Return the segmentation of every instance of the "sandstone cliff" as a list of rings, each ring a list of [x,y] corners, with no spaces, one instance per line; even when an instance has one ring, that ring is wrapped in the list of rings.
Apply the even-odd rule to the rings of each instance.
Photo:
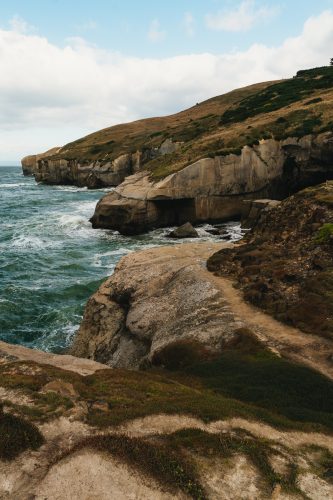
[[[242,201],[247,198],[271,197],[280,199],[304,187],[333,177],[333,133],[327,132],[317,136],[309,135],[300,139],[294,138],[278,141],[272,139],[260,141],[259,145],[244,146],[240,153],[201,159],[157,182],[152,180],[148,172],[141,172],[129,177],[111,193],[103,197],[97,205],[92,220],[93,227],[113,228],[124,234],[137,234],[155,227],[181,224],[185,222],[221,221],[241,217]]]
[[[34,175],[36,171],[38,164],[38,162],[44,158],[57,153],[58,152],[60,148],[56,147],[49,150],[44,153],[34,155],[30,155],[25,157],[21,160],[23,174],[26,175]]]
[[[147,170],[153,180],[159,180],[203,159],[225,156],[232,152],[238,155],[244,146],[253,146],[263,139],[271,138],[280,141],[290,137],[304,137],[310,134],[319,134],[332,129],[333,70],[330,66],[299,72],[294,78],[275,82],[265,82],[243,88],[215,97],[174,115],[140,120],[107,128],[67,144],[54,153],[47,155],[42,162],[38,162],[38,181],[49,183],[71,183],[95,187],[119,184],[126,176],[139,170]]]

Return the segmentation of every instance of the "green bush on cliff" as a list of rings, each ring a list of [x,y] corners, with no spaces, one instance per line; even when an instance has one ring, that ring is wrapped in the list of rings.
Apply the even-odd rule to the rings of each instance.
[[[319,244],[326,244],[330,242],[331,238],[333,239],[333,223],[326,223],[319,229],[315,237],[314,241]]]

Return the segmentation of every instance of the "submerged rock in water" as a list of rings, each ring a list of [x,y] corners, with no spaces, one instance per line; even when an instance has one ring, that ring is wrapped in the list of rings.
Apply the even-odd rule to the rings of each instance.
[[[199,237],[199,235],[195,228],[193,227],[191,223],[188,222],[180,226],[171,232],[166,236],[170,238],[175,238],[179,239],[184,238],[195,238]]]

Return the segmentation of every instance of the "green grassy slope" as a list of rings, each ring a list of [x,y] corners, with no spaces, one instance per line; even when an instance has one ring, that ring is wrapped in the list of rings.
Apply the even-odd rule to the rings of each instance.
[[[273,82],[266,82],[253,85],[218,96],[198,104],[187,110],[173,115],[146,119],[107,128],[65,145],[54,158],[109,161],[124,153],[142,151],[159,146],[167,138],[183,143],[177,152],[153,159],[145,164],[145,168],[151,171],[153,178],[161,178],[203,157],[238,152],[242,146],[255,143],[262,138],[272,138],[280,139],[290,136],[302,136],[312,132],[317,133],[333,129],[333,67],[323,67],[298,72],[294,78]]]

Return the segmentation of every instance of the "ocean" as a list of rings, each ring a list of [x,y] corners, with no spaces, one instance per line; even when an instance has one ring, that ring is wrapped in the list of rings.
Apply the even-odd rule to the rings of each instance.
[[[37,184],[32,177],[23,177],[21,167],[0,167],[0,340],[52,352],[62,352],[69,347],[81,320],[85,303],[89,297],[106,277],[110,275],[119,259],[130,252],[145,248],[176,243],[165,237],[170,228],[158,229],[141,236],[125,237],[114,231],[92,229],[89,221],[97,201],[110,189],[91,190],[70,186],[49,186]],[[230,222],[224,225],[233,240],[240,239],[242,232],[238,222]],[[218,237],[214,237],[205,232],[206,225],[198,229],[203,239],[216,241]]]

